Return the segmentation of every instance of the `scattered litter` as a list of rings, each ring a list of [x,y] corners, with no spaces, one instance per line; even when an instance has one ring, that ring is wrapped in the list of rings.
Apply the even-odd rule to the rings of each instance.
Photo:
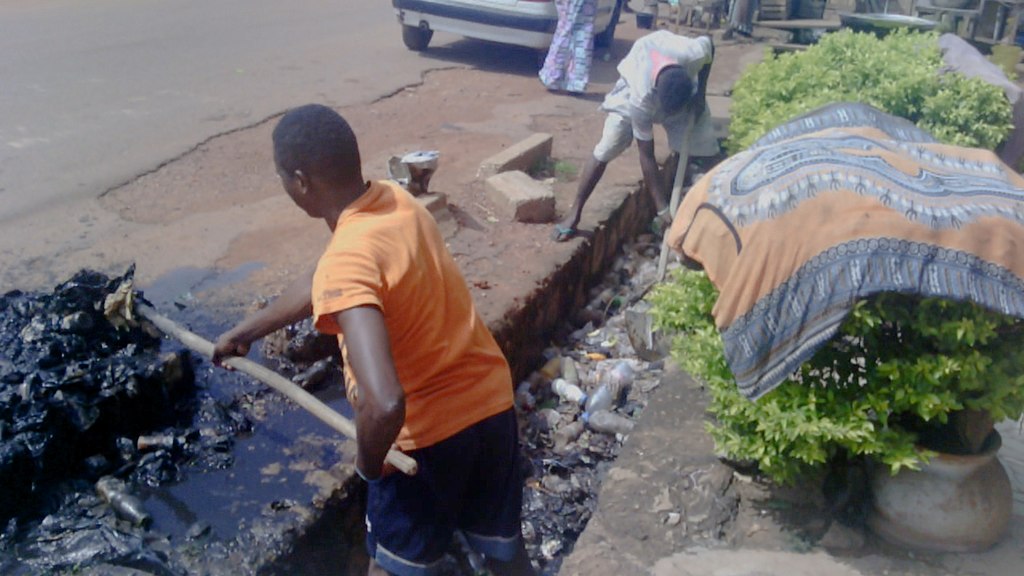
[[[663,362],[639,359],[631,344],[623,314],[625,305],[640,301],[655,277],[657,252],[649,249],[649,243],[629,244],[602,283],[590,291],[591,301],[577,317],[586,320],[584,325],[565,326],[567,337],[554,343],[543,353],[548,360],[517,387],[516,394],[526,453],[532,463],[523,505],[523,535],[529,554],[542,575],[557,575],[562,559],[569,554],[597,506],[596,496],[605,473],[610,469],[636,418],[646,405],[648,394],[658,386]]]

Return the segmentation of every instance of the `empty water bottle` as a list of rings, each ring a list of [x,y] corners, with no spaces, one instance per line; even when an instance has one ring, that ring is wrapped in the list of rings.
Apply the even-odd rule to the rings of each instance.
[[[577,420],[558,428],[552,435],[555,450],[565,446],[570,443],[575,441],[583,432],[584,426],[582,422]]]
[[[620,361],[610,370],[601,377],[601,383],[597,389],[590,394],[585,408],[587,412],[595,412],[603,410],[611,410],[620,405],[626,392],[632,384],[634,377],[634,373],[629,363],[625,361]]]
[[[575,385],[579,385],[579,375],[574,361],[570,356],[561,357],[561,370],[562,378],[569,383]]]
[[[620,361],[613,367],[608,376],[609,381],[617,383],[621,389],[625,389],[632,385],[635,375],[632,367],[628,361]]]
[[[599,432],[611,434],[621,434],[625,435],[631,432],[634,425],[633,421],[625,417],[605,410],[601,410],[593,413],[588,412],[583,415],[584,420],[590,429]]]
[[[607,381],[602,383],[599,387],[588,396],[586,400],[585,410],[590,413],[601,411],[606,411],[614,408],[618,400],[620,389],[616,384]]]
[[[577,386],[568,382],[562,378],[557,378],[552,381],[552,390],[560,397],[566,401],[581,405],[586,401],[587,395]]]

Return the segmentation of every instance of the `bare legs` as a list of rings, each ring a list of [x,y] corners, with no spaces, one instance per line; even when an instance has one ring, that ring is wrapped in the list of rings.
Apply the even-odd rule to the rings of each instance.
[[[555,228],[552,239],[559,242],[571,239],[577,232],[577,227],[581,219],[583,207],[593,192],[604,173],[608,162],[602,162],[592,156],[582,171],[576,197],[569,213]],[[661,189],[667,192],[671,191],[680,156],[673,152],[666,160],[664,167],[660,170]],[[658,192],[652,187],[647,187],[654,205],[665,221],[661,224],[666,224],[671,222],[672,215],[660,212],[668,206],[668,198],[659,197]]]
[[[582,173],[575,201],[570,209],[570,213],[566,217],[555,229],[553,239],[560,242],[572,238],[576,233],[581,216],[583,207],[603,175],[607,166],[607,162],[602,162],[591,156]]]

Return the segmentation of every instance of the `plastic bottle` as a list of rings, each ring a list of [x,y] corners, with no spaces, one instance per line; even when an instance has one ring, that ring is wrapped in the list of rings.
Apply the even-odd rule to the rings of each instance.
[[[629,362],[625,361],[619,361],[609,373],[609,381],[616,382],[622,390],[631,386],[635,377],[635,374],[633,369]]]
[[[611,434],[621,434],[625,435],[631,432],[634,426],[634,422],[626,417],[608,411],[602,410],[600,411],[584,413],[583,418],[589,428],[594,431]]]
[[[606,381],[601,384],[595,391],[586,398],[585,411],[591,413],[601,411],[607,411],[615,407],[619,396],[620,389],[616,384]]]
[[[137,526],[148,527],[152,521],[152,517],[145,509],[140,499],[125,491],[125,487],[123,483],[111,477],[105,477],[96,482],[96,488],[98,493],[111,507],[119,518],[126,520]]]
[[[110,495],[109,503],[114,510],[117,516],[128,521],[137,526],[145,528],[149,526],[152,522],[152,517],[145,509],[140,499],[130,494],[120,492],[116,492]]]
[[[563,426],[557,429],[552,436],[556,450],[560,447],[563,447],[568,444],[575,441],[583,432],[584,426],[582,422],[577,420]]]
[[[579,377],[577,368],[573,359],[569,355],[561,358],[561,370],[562,378],[567,382],[574,385],[579,385]]]
[[[160,449],[173,450],[177,447],[177,440],[173,435],[167,434],[159,434],[155,435],[140,435],[136,442],[136,446],[139,451],[148,451]]]
[[[605,374],[599,387],[589,397],[585,408],[587,412],[607,411],[615,408],[621,403],[624,393],[632,384],[634,377],[634,373],[629,363],[621,360],[609,371]]]
[[[587,400],[587,395],[577,386],[568,382],[562,378],[557,378],[552,381],[552,389],[558,396],[567,401],[581,405]]]

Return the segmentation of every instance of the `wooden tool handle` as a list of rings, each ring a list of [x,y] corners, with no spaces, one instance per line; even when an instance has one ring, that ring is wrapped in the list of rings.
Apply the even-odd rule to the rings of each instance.
[[[693,127],[695,123],[694,113],[690,111],[687,117],[683,143],[680,151],[672,188],[669,206],[669,214],[671,219],[669,230],[674,222],[681,201],[685,175],[689,162],[689,150]],[[655,281],[660,283],[664,280],[667,268],[669,253],[671,249],[668,243],[668,228],[664,232],[663,243],[659,258]]]
[[[356,427],[352,422],[291,381],[269,369],[243,357],[232,357],[224,360],[224,364],[255,378],[285,395],[301,407],[349,438],[356,439]],[[213,356],[214,348],[213,343],[188,330],[166,317],[161,315],[151,307],[139,304],[136,308],[137,312],[165,333],[179,340],[188,348],[209,358]],[[412,457],[392,449],[386,456],[386,461],[402,472],[408,475],[415,475],[417,471],[417,463]]]

